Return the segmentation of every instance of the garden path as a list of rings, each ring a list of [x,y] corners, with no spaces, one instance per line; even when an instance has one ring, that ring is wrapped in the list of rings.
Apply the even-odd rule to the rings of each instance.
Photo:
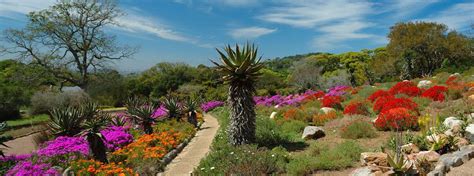
[[[40,133],[34,133],[29,135],[11,140],[4,143],[10,148],[6,148],[4,151],[5,155],[14,155],[29,154],[34,151],[36,150],[36,145],[34,142],[34,136],[36,135],[40,135]]]
[[[470,176],[474,175],[474,159],[471,159],[471,160],[458,167],[452,168],[447,174],[447,176]]]
[[[201,159],[205,157],[210,150],[210,146],[215,136],[219,126],[217,119],[212,116],[208,114],[205,114],[204,117],[205,122],[202,124],[201,129],[196,134],[196,135],[177,157],[166,167],[164,172],[159,175],[172,176],[190,175],[194,168],[197,167]]]

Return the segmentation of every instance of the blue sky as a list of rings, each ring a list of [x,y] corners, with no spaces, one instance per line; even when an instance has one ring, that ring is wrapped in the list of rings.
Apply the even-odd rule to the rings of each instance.
[[[120,0],[119,5],[127,15],[116,19],[118,25],[108,27],[107,31],[116,36],[120,43],[140,47],[139,52],[132,58],[118,62],[112,66],[122,71],[138,71],[146,69],[161,61],[184,62],[192,65],[203,64],[210,65],[209,59],[217,58],[214,48],[228,44],[242,43],[248,41],[255,42],[259,47],[265,59],[312,52],[330,52],[337,53],[349,51],[358,51],[365,48],[375,48],[385,45],[388,41],[386,37],[390,26],[397,22],[422,20],[427,21],[433,21],[447,24],[449,28],[466,33],[472,33],[468,26],[474,23],[474,1],[412,0],[388,1],[326,0],[192,0]],[[19,28],[24,26],[26,21],[25,14],[29,12],[46,8],[55,2],[55,0],[0,0],[0,30],[8,28]]]

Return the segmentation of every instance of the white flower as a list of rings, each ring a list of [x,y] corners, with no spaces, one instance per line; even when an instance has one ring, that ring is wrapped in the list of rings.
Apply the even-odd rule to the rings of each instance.
[[[233,152],[229,153],[232,155],[235,153]]]
[[[275,157],[275,154],[270,155],[273,157]]]
[[[200,168],[200,170],[204,170],[206,168]]]
[[[213,170],[216,168],[214,167],[209,168],[212,170]]]

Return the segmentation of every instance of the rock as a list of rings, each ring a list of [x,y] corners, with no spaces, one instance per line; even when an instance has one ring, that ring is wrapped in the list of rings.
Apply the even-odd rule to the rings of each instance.
[[[429,88],[432,84],[433,83],[429,80],[423,80],[419,82],[417,86],[419,88]]]
[[[274,119],[276,117],[277,113],[278,112],[272,112],[270,116],[270,119]]]
[[[460,157],[454,156],[452,159],[452,165],[450,166],[455,167],[457,167],[463,164],[464,163],[462,158]]]
[[[335,112],[336,110],[332,108],[328,107],[322,107],[324,108],[319,109],[325,113],[323,114],[327,114],[331,112]]]
[[[474,118],[474,113],[470,113],[472,114],[469,114],[466,116],[467,122],[473,122]]]
[[[457,141],[455,145],[457,148],[461,148],[461,147],[469,145],[470,143],[467,139],[460,137],[455,137],[454,140]]]
[[[401,150],[405,153],[407,154],[418,153],[420,151],[418,147],[414,144],[412,143],[411,143],[401,146]]]
[[[388,167],[387,154],[386,154],[382,152],[362,152],[361,155],[360,162],[361,160],[362,165],[367,166],[375,165],[378,166],[383,166]]]
[[[430,162],[437,162],[439,160],[440,156],[437,152],[433,151],[423,151],[419,152],[416,156],[416,159],[419,160],[424,158],[425,159]]]
[[[465,137],[472,143],[474,143],[474,124],[469,124],[465,129]]]
[[[471,94],[468,98],[468,100],[474,102],[474,93],[472,96]]]
[[[311,139],[318,139],[325,136],[325,132],[324,131],[321,127],[311,126],[307,126],[306,128],[305,126],[303,133],[302,138],[306,140]]]
[[[446,134],[431,134],[433,135],[426,136],[427,141],[432,142],[430,143],[439,142],[440,140],[444,140],[448,137],[447,136]]]
[[[371,174],[371,170],[367,167],[361,167],[363,168],[354,169],[356,170],[352,171],[350,175],[353,176],[370,176]]]
[[[443,125],[445,125],[448,129],[452,129],[452,130],[457,128],[460,129],[460,128],[464,123],[463,121],[458,119],[459,118],[453,117],[449,117],[444,120]]]
[[[448,77],[457,77],[461,76],[460,73],[455,73],[453,74],[452,74]]]

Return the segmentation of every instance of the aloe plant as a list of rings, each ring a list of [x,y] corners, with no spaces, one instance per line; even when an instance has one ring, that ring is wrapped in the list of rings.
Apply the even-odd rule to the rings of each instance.
[[[81,132],[81,126],[84,120],[84,117],[80,108],[72,107],[67,107],[55,108],[50,112],[51,116],[50,117],[51,121],[47,124],[52,133],[56,135],[57,136],[73,136]]]
[[[83,133],[88,143],[89,149],[94,159],[106,163],[108,163],[106,152],[105,139],[100,132],[100,130],[110,123],[111,117],[108,113],[98,111],[97,104],[89,103],[81,107],[85,120],[83,125],[84,129]]]
[[[125,126],[127,122],[125,117],[116,115],[112,117],[111,120],[111,124],[114,126]]]
[[[197,99],[197,98],[192,97],[188,97],[188,99],[186,99],[184,108],[186,113],[188,117],[188,122],[192,124],[196,127],[197,127],[197,116],[196,112],[199,105],[198,105],[199,103]]]
[[[168,112],[168,118],[173,119],[179,119],[181,115],[181,110],[182,110],[180,105],[177,99],[177,98],[171,96],[167,96],[163,102],[163,104],[165,108]]]
[[[152,116],[155,111],[158,107],[158,105],[152,102],[145,99],[142,99],[134,97],[136,98],[131,98],[126,102],[127,112],[130,117],[132,117],[135,122],[142,126],[145,133],[148,134],[152,134],[153,130],[152,125],[155,120]]]

